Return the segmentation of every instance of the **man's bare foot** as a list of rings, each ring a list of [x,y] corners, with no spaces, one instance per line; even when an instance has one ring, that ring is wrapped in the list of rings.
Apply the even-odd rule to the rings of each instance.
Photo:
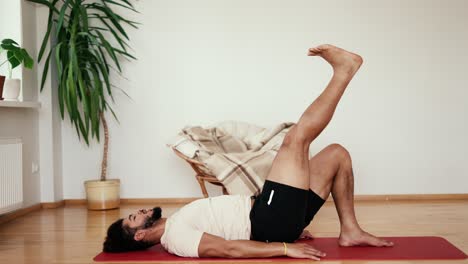
[[[330,63],[333,68],[336,74],[340,74],[340,73],[352,76],[357,72],[363,62],[362,57],[354,53],[349,52],[345,50],[329,44],[324,44],[313,48],[310,48],[308,52],[308,56],[319,56],[323,58]]]
[[[344,234],[340,234],[339,242],[338,242],[340,246],[346,247],[355,246],[367,246],[386,247],[390,247],[394,245],[393,242],[388,241],[374,236],[364,231],[361,230],[356,232]]]

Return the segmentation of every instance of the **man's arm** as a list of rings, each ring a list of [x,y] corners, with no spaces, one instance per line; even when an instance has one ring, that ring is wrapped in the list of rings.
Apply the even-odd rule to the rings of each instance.
[[[247,240],[226,240],[220,237],[205,233],[203,233],[198,249],[198,253],[199,257],[212,257],[235,258],[262,258],[278,256],[284,256],[285,249],[283,243],[279,242],[273,242],[269,243]],[[300,243],[287,243],[287,256],[294,258],[308,258],[317,260],[326,255],[309,245]]]

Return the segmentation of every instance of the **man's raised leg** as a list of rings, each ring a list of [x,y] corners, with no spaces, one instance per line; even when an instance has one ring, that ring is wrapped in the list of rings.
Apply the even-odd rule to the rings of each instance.
[[[319,56],[329,62],[333,68],[333,76],[326,88],[322,93],[305,111],[296,125],[292,127],[286,136],[280,149],[273,163],[267,179],[273,181],[299,188],[309,190],[309,145],[323,130],[331,120],[337,105],[345,90],[362,63],[362,58],[358,55],[344,50],[331,45],[326,44],[313,48],[309,49],[308,56]]]

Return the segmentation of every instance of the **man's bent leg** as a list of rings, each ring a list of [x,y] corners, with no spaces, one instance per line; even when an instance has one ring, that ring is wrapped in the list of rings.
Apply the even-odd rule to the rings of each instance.
[[[336,209],[340,220],[341,228],[339,243],[342,246],[366,245],[377,246],[389,246],[393,245],[392,243],[376,237],[362,230],[357,221],[354,208],[354,179],[351,156],[347,150],[338,144],[332,144],[317,154],[309,161],[310,173],[310,189],[326,201],[331,191],[333,197]]]

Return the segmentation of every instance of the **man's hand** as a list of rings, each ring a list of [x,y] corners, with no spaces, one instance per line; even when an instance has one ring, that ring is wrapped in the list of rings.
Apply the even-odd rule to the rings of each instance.
[[[303,230],[302,234],[300,235],[299,239],[310,239],[310,240],[314,239],[314,238],[311,233],[307,230]]]
[[[287,245],[287,256],[293,258],[307,258],[316,260],[320,260],[320,258],[326,256],[326,254],[305,243],[290,243],[288,244]]]

